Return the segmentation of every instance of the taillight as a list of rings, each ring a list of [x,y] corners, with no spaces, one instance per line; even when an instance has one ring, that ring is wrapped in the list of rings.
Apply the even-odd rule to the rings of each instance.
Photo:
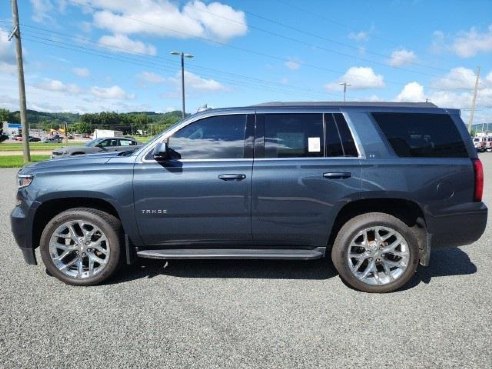
[[[483,169],[483,167],[481,162],[477,157],[476,159],[472,159],[474,168],[475,185],[474,188],[474,201],[477,202],[482,202],[484,180]]]

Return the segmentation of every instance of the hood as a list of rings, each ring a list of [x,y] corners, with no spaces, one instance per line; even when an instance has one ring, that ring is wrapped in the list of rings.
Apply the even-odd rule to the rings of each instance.
[[[66,157],[44,161],[27,165],[22,168],[19,173],[24,174],[29,174],[37,172],[57,172],[61,171],[66,172],[74,171],[93,170],[94,167],[106,164],[111,159],[122,155],[123,152],[105,152],[103,153],[97,153],[78,156]]]

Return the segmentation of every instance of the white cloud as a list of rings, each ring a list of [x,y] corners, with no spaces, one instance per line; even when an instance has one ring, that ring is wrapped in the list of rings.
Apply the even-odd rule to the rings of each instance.
[[[459,93],[448,91],[440,91],[434,91],[429,97],[429,101],[435,104],[440,107],[447,108],[470,109],[472,100],[472,92],[463,92]]]
[[[153,84],[157,84],[164,83],[167,79],[155,73],[151,72],[144,71],[137,76],[140,81],[145,82]]]
[[[92,87],[90,91],[92,95],[93,95],[99,98],[106,99],[122,100],[133,99],[136,95],[126,93],[121,87],[115,85],[111,87],[104,88],[96,86]]]
[[[400,67],[406,65],[411,64],[416,61],[416,57],[415,52],[404,49],[400,49],[392,52],[391,56],[388,62],[390,66],[395,67]]]
[[[236,37],[245,35],[247,31],[247,26],[244,12],[234,9],[230,6],[217,2],[206,3],[199,0],[189,1],[181,9],[175,1],[165,0],[141,0],[127,1],[105,0],[74,0],[71,4],[80,6],[84,9],[90,9],[93,15],[93,23],[95,27],[108,30],[114,34],[126,35],[135,34],[146,34],[161,37],[188,38],[205,37],[224,42]]]
[[[212,79],[206,79],[185,70],[185,81],[187,88],[194,90],[201,91],[223,91],[227,88],[219,82]],[[179,72],[179,76],[181,75]]]
[[[486,32],[480,33],[477,29],[473,27],[467,32],[463,32],[459,33],[452,44],[451,49],[459,56],[463,58],[467,58],[472,57],[479,53],[485,53],[492,52],[492,26],[491,24]]]
[[[480,32],[477,28],[473,27],[468,31],[462,31],[452,35],[447,35],[440,31],[435,31],[433,34],[433,39],[431,47],[431,50],[437,53],[440,53],[444,51],[452,52],[462,58],[469,58],[481,53],[492,53],[492,23],[484,32]]]
[[[244,12],[240,11],[237,11],[228,5],[225,5],[218,2],[209,3],[208,5],[200,1],[193,1],[195,2],[190,2],[184,7],[183,12],[186,16],[197,21],[201,24],[205,34],[214,38],[225,41],[233,37],[241,36],[247,33],[247,29]]]
[[[30,0],[32,7],[32,11],[33,13],[32,18],[35,22],[42,23],[53,20],[52,16],[50,15],[54,9],[53,1],[49,0]]]
[[[383,76],[375,73],[372,68],[368,67],[350,67],[344,75],[340,77],[337,81],[326,84],[325,87],[328,90],[333,91],[341,89],[340,83],[346,83],[350,84],[350,89],[362,89],[381,88],[385,86],[384,80]]]
[[[288,69],[293,70],[297,70],[299,69],[301,65],[300,62],[294,59],[288,59],[284,64]]]
[[[131,40],[128,36],[120,34],[114,35],[108,35],[104,36],[99,39],[99,45],[107,48],[113,51],[120,52],[124,52],[134,54],[156,55],[156,49],[154,46],[146,44],[140,41]]]
[[[458,67],[451,70],[448,74],[441,78],[432,82],[431,84],[431,88],[445,90],[469,89],[473,89],[476,80],[476,76],[474,71],[470,69],[462,67]]]
[[[5,64],[6,66],[9,65],[15,66],[16,62],[14,50],[13,46],[13,42],[9,42],[8,38],[9,34],[6,30],[0,28],[0,65]]]
[[[74,74],[75,74],[80,77],[85,78],[89,77],[90,76],[90,72],[89,69],[85,68],[73,68],[72,70]]]
[[[472,89],[465,91],[459,91],[447,89],[441,89],[431,90],[428,94],[424,92],[424,87],[419,83],[414,81],[405,85],[403,89],[395,99],[396,101],[407,102],[422,102],[427,100],[443,108],[451,108],[462,109],[463,115],[468,115],[468,110],[471,106],[473,95]],[[477,100],[477,111],[479,111],[492,108],[492,84],[486,84],[483,88],[478,91]]]
[[[348,38],[357,42],[364,42],[369,40],[369,34],[368,32],[360,31],[362,32],[355,33],[353,32],[349,33]]]
[[[435,53],[440,53],[444,50],[446,49],[445,44],[446,35],[441,31],[439,30],[433,32],[432,38],[431,51]]]
[[[492,85],[492,70],[486,77],[485,79]]]
[[[396,98],[397,101],[404,102],[421,102],[425,101],[424,88],[422,85],[415,81],[405,85],[403,89],[400,93]]]
[[[34,86],[35,87],[43,90],[55,92],[60,92],[64,93],[77,94],[81,93],[81,90],[77,85],[73,84],[66,84],[58,80],[54,80],[50,79],[52,80],[47,80],[44,82]]]

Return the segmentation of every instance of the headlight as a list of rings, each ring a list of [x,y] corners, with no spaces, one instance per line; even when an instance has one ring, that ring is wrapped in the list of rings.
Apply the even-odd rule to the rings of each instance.
[[[33,179],[33,175],[18,175],[17,178],[17,183],[19,188],[23,188],[28,186],[32,183]]]

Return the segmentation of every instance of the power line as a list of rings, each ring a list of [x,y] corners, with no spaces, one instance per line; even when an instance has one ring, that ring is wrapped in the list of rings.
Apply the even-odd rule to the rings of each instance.
[[[264,33],[272,35],[276,37],[301,44],[315,49],[337,54],[338,55],[350,58],[356,58],[363,61],[384,66],[386,68],[395,68],[414,73],[432,76],[436,76],[436,75],[407,68],[401,67],[395,67],[389,66],[386,62],[382,62],[362,57],[359,55],[355,55],[349,54],[336,50],[312,44],[306,44],[306,42],[302,40],[275,32],[250,24],[249,27]],[[242,10],[245,13],[252,16],[294,31],[308,36],[317,38],[323,41],[327,41],[336,45],[358,51],[359,48],[348,43],[341,42],[295,27],[261,15],[256,14],[250,11]],[[197,11],[209,14],[232,23],[242,24],[242,22],[220,15],[214,13],[204,9],[196,8]],[[414,62],[411,64],[427,68],[442,71],[448,71],[444,69],[426,65],[422,63]],[[386,59],[388,59],[392,56],[375,52],[366,49],[365,52]]]
[[[46,39],[36,35],[30,35],[25,36],[25,39],[45,45],[49,46],[53,46],[67,50],[78,52],[83,52],[88,54],[135,65],[142,66],[156,70],[175,71],[175,67],[167,67],[155,62],[147,61],[143,61],[138,59],[126,57],[109,55],[95,50],[61,42],[56,40]],[[249,84],[251,88],[266,88],[272,91],[291,92],[295,92],[302,91],[306,93],[316,93],[317,91],[311,89],[307,89],[295,86],[286,86],[276,82],[259,79],[237,74],[219,71],[211,68],[197,66],[193,66],[192,70],[206,70],[220,73],[221,74],[227,74],[241,78],[241,80],[235,79],[221,75],[220,78],[230,84],[245,88],[245,83]],[[327,93],[323,92],[323,96]]]
[[[283,62],[284,64],[290,60],[281,57],[269,54],[248,49],[224,43],[218,41],[214,41],[222,45],[245,52]],[[342,74],[345,72],[337,70],[312,64],[304,63],[303,65],[310,68],[318,70],[335,74]],[[62,37],[66,37],[66,35],[49,30],[38,27],[30,26],[25,27],[30,27],[36,29],[61,35]],[[405,82],[399,81],[386,80],[385,83],[391,84],[395,85],[400,86],[405,84]],[[115,47],[111,47],[111,49],[128,53],[126,49]],[[81,38],[84,43],[89,43],[93,44],[92,40]],[[174,62],[167,60],[169,63],[174,65]],[[147,54],[140,53],[140,55],[144,55],[148,58]],[[211,41],[213,39],[205,38],[206,40]],[[184,32],[176,31],[181,34],[184,34]],[[102,46],[97,44],[98,47]],[[148,24],[148,22],[142,22]],[[133,54],[139,54],[138,52]],[[165,27],[163,28],[170,29]]]

